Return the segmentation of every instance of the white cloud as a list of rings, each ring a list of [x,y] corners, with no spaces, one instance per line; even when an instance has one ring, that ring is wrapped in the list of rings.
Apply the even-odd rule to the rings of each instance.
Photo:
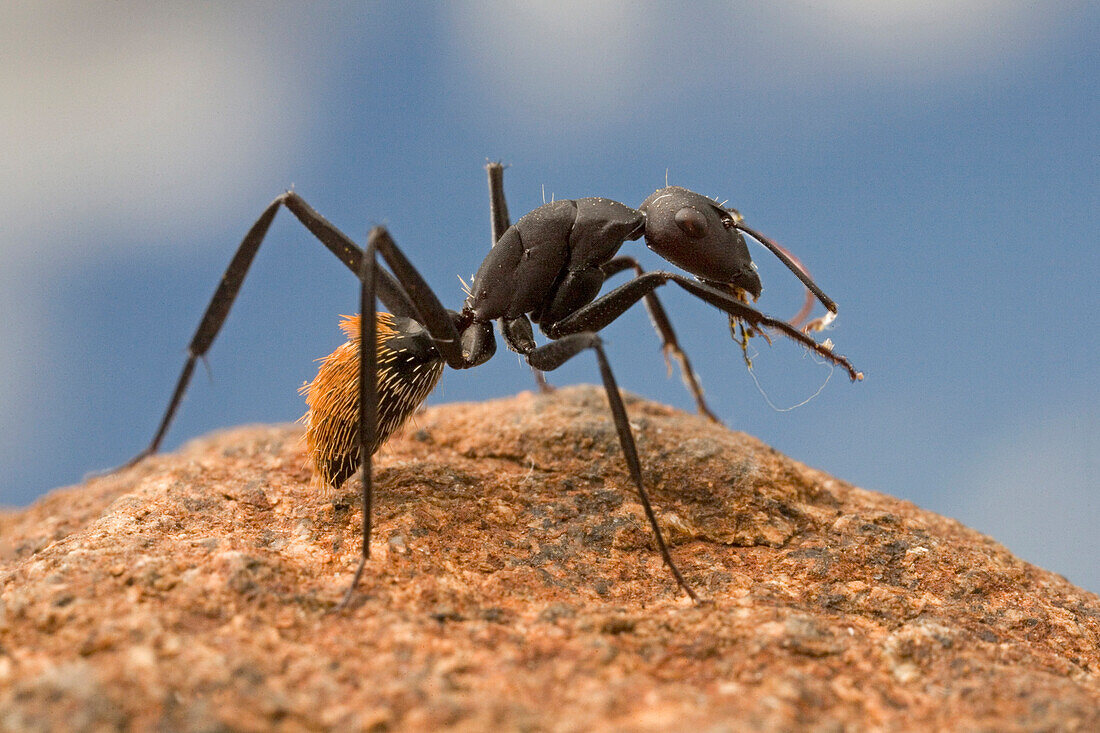
[[[643,83],[643,58],[654,50],[645,43],[657,32],[655,15],[639,12],[637,4],[576,0],[560,0],[556,2],[467,2],[447,5],[459,52],[466,55],[474,73],[483,78],[493,100],[507,100],[502,106],[537,115],[572,115],[578,108],[602,115],[637,94]]]
[[[6,3],[0,13],[0,176],[6,192],[0,203],[0,257],[6,262],[44,258],[43,249],[55,234],[73,238],[77,221],[85,234],[101,226],[110,231],[131,230],[189,210],[200,220],[218,212],[223,190],[240,189],[263,172],[264,161],[276,157],[274,147],[301,127],[307,102],[299,90],[302,73],[284,60],[279,36],[259,14],[226,10],[219,4],[165,5],[121,2],[91,3]],[[110,245],[110,238],[80,237],[82,251]]]
[[[510,101],[500,105],[501,113],[555,130],[567,121],[570,129],[669,104],[689,115],[697,105],[708,105],[707,90],[802,91],[822,85],[862,87],[870,83],[907,87],[984,74],[1007,67],[1045,41],[1050,29],[1069,22],[1072,6],[1059,2],[1037,3],[1026,0],[840,0],[823,3],[664,3],[600,2],[514,3],[504,1],[452,3],[447,6],[457,53],[465,58],[489,101],[497,102],[502,94]]]
[[[24,428],[35,420],[34,405],[50,367],[42,355],[50,330],[41,306],[53,294],[58,265],[70,269],[119,251],[120,246],[175,246],[220,217],[227,193],[273,195],[273,165],[282,165],[287,149],[301,144],[310,109],[318,108],[305,82],[317,74],[316,57],[298,53],[312,27],[294,25],[296,10],[260,13],[259,6],[228,7],[218,3],[163,4],[114,0],[108,3],[4,2],[0,8],[0,172],[5,192],[0,201],[0,350],[0,459],[16,461]],[[171,222],[186,222],[186,230],[158,237]]]
[[[1064,15],[1058,3],[1038,3],[1022,0],[898,0],[834,0],[828,3],[772,4],[776,31],[808,44],[800,57],[802,63],[821,65],[822,55],[829,60],[829,72],[859,76],[894,77],[932,81],[942,77],[980,73],[1033,47],[1053,21]]]

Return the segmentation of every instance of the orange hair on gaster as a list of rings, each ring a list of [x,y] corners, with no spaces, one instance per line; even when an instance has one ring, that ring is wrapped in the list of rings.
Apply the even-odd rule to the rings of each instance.
[[[313,484],[332,490],[338,489],[360,466],[359,441],[359,401],[360,315],[346,316],[340,325],[349,340],[323,359],[315,379],[300,388],[309,410],[303,418],[309,457],[314,467]],[[407,348],[406,331],[389,313],[377,313],[377,352],[378,423],[374,441],[368,448],[373,455],[421,404],[437,383],[442,373],[444,363],[437,353]]]

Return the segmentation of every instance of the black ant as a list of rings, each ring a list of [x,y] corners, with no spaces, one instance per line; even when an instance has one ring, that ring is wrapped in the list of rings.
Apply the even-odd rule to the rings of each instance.
[[[372,481],[371,456],[433,390],[445,365],[461,370],[484,364],[497,350],[492,321],[498,321],[504,342],[538,371],[553,371],[583,350],[594,350],[626,463],[662,557],[680,587],[694,600],[699,600],[673,561],[644,488],[638,454],[622,400],[598,332],[644,298],[666,353],[677,357],[700,411],[715,420],[654,290],[671,282],[728,314],[731,329],[740,324],[742,347],[750,336],[768,329],[785,335],[846,370],[853,381],[863,378],[845,357],[833,353],[830,341],[819,343],[805,333],[828,323],[838,308],[782,248],[744,224],[739,214],[710,198],[674,185],[651,194],[637,210],[603,197],[552,201],[510,223],[503,188],[503,165],[488,164],[492,246],[473,279],[461,312],[447,310],[382,226],[370,231],[366,253],[292,191],[280,195],[266,208],[239,245],[188,347],[189,355],[153,440],[128,466],[157,451],[189,383],[196,361],[207,352],[224,322],[276,212],[284,206],[361,280],[361,314],[343,323],[350,340],[326,359],[313,383],[304,387],[310,411],[306,418],[308,447],[320,482],[336,489],[359,468],[362,476],[363,538],[361,558],[342,605],[349,603],[370,553]],[[763,288],[742,234],[748,234],[774,252],[828,310],[828,315],[801,330],[750,307]],[[617,255],[624,242],[643,238],[650,249],[696,277],[661,271],[645,272],[633,257]],[[625,270],[633,270],[634,278],[597,298],[606,279]],[[536,323],[550,342],[537,346],[531,323]],[[390,313],[377,312],[378,299]]]

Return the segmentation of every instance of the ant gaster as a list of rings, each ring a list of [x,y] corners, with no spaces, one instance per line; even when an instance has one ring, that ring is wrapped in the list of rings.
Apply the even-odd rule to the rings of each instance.
[[[726,313],[732,326],[740,324],[743,339],[767,329],[785,335],[846,370],[853,381],[863,378],[847,359],[805,333],[829,321],[838,308],[783,249],[744,224],[739,214],[710,198],[673,185],[652,193],[638,209],[599,197],[547,202],[510,224],[503,188],[503,165],[488,164],[492,248],[478,270],[461,311],[447,310],[383,227],[371,230],[365,252],[291,190],[274,199],[247,233],[227,269],[189,345],[189,355],[153,440],[128,466],[157,451],[192,376],[196,361],[207,352],[228,314],[253,259],[278,209],[284,206],[360,279],[361,315],[343,322],[350,340],[324,361],[314,382],[307,386],[307,441],[318,482],[337,489],[359,467],[362,475],[363,518],[361,558],[342,605],[349,603],[370,553],[372,481],[371,456],[434,389],[444,365],[463,370],[482,364],[496,352],[493,321],[498,321],[505,343],[539,372],[554,370],[582,351],[594,351],[624,458],[664,562],[688,597],[699,600],[671,557],[643,484],[640,462],[625,408],[598,332],[643,298],[668,354],[676,357],[701,412],[714,419],[654,290],[671,282]],[[761,294],[761,284],[742,233],[747,233],[773,251],[826,307],[830,315],[803,329],[765,315],[748,304]],[[661,271],[645,272],[634,258],[617,254],[625,242],[643,238],[650,249],[695,277]],[[597,298],[608,277],[632,269],[633,279]],[[550,341],[542,346],[535,343],[533,322]],[[376,310],[378,299],[390,313]]]

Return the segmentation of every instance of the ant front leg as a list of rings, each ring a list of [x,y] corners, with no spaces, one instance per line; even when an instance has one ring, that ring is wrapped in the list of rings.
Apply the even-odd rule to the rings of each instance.
[[[670,376],[671,370],[670,354],[679,363],[683,380],[695,400],[698,412],[719,425],[724,424],[709,408],[705,401],[702,388],[687,356],[681,347],[665,310],[655,293],[651,291],[644,296],[645,305],[651,321],[662,341],[662,351]],[[643,276],[645,271],[637,260],[629,256],[617,256],[601,267],[607,278],[628,269],[633,269],[637,278]]]
[[[852,381],[861,381],[863,376],[846,357],[834,353],[828,344],[819,343],[788,323],[766,315],[730,295],[699,281],[669,272],[653,271],[637,277],[576,311],[569,316],[544,328],[550,338],[559,338],[575,333],[601,330],[649,293],[660,286],[673,282],[690,293],[730,315],[757,327],[772,329],[803,345],[832,363],[845,369]]]
[[[697,595],[681,574],[669,551],[643,483],[640,462],[635,442],[620,392],[603,348],[599,335],[594,332],[584,332],[570,335],[542,346],[530,349],[525,355],[530,365],[540,370],[552,371],[585,349],[591,349],[595,351],[616,430],[628,469],[653,532],[661,555],[678,584],[693,601],[700,602]]]

